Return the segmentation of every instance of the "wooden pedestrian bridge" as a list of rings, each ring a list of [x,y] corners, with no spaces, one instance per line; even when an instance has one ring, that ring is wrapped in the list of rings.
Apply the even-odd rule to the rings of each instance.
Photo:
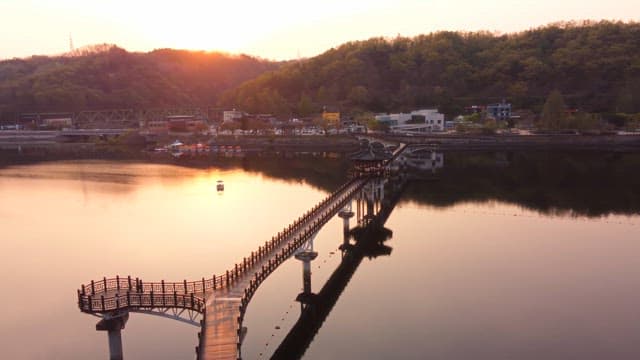
[[[121,332],[128,319],[129,313],[144,313],[166,317],[201,326],[196,354],[198,359],[241,359],[241,344],[246,330],[242,325],[247,306],[260,285],[280,264],[299,252],[303,245],[313,239],[322,227],[338,213],[345,221],[345,229],[348,229],[348,218],[354,215],[351,209],[351,201],[366,192],[371,193],[376,191],[375,179],[381,175],[381,171],[405,149],[402,145],[391,156],[384,159],[377,165],[366,167],[360,166],[352,178],[281,231],[223,273],[192,281],[170,282],[165,281],[151,282],[129,276],[125,277],[105,278],[81,285],[77,292],[78,305],[81,311],[101,318],[95,329],[108,332],[110,356],[112,360],[123,358]],[[358,207],[358,213],[369,213],[375,207],[373,197],[369,197],[366,206]]]

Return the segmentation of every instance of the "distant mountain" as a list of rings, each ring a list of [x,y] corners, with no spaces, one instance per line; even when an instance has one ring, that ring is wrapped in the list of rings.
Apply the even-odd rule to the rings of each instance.
[[[71,53],[55,57],[36,56],[26,59],[16,59],[0,61],[0,111],[8,112],[19,111],[66,111],[98,109],[215,105],[221,93],[263,73],[278,68],[280,64],[242,55],[236,56],[218,53],[163,49],[145,53],[131,53],[112,45],[99,45],[77,50]]]
[[[291,113],[303,116],[319,110],[326,106],[343,110],[392,111],[406,110],[435,105],[449,114],[459,113],[464,106],[498,101],[505,98],[517,106],[539,111],[547,96],[553,88],[560,90],[568,105],[590,111],[640,112],[640,23],[603,22],[555,24],[515,34],[500,35],[484,32],[439,32],[410,38],[400,37],[393,39],[374,38],[366,41],[350,42],[310,59],[290,63],[275,71],[266,73],[224,94],[222,104],[256,112]]]

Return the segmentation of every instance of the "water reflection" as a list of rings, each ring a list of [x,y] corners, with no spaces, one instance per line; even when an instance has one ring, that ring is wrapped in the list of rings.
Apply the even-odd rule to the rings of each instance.
[[[518,205],[543,213],[571,216],[601,216],[609,214],[640,214],[640,192],[636,191],[640,183],[640,154],[600,152],[485,152],[435,153],[424,151],[406,157],[406,165],[416,179],[424,180],[409,186],[404,199],[426,205],[445,207],[468,202],[498,201]],[[240,159],[220,158],[210,161],[192,163],[184,162],[157,167],[154,174],[139,172],[134,176],[126,172],[118,172],[117,166],[105,161],[100,169],[89,169],[78,161],[66,162],[66,167],[51,169],[37,173],[28,170],[28,166],[19,167],[11,166],[12,162],[28,162],[28,159],[0,159],[0,168],[9,166],[0,175],[17,177],[84,178],[88,182],[105,183],[105,191],[109,191],[107,184],[132,184],[146,176],[155,176],[167,183],[178,182],[212,166],[218,169],[241,170],[292,184],[309,184],[324,191],[330,192],[341,184],[347,176],[349,165],[347,161],[320,153],[316,155],[268,157],[250,156]],[[144,166],[144,159],[127,159],[128,167]],[[126,187],[111,187],[111,191],[126,191]]]
[[[325,193],[306,185],[269,180],[240,170],[194,169],[161,164],[109,163],[106,170],[103,161],[74,163],[66,162],[10,167],[0,170],[0,211],[5,245],[0,256],[0,280],[11,291],[0,311],[4,325],[1,331],[3,347],[8,358],[23,359],[53,358],[80,359],[100,357],[107,353],[105,336],[95,332],[95,320],[79,313],[69,291],[88,279],[129,274],[149,279],[189,279],[223,271],[237,259],[252,251],[267,238],[323,197]],[[192,358],[197,329],[170,322],[146,318],[143,314],[128,322],[124,341],[125,351],[131,358],[163,359]],[[223,178],[227,184],[224,194],[217,195],[215,181]],[[85,176],[89,174],[127,173],[125,184],[120,176]],[[29,346],[34,337],[38,339],[38,346]]]
[[[355,359],[420,358],[535,359],[597,358],[638,359],[640,338],[638,262],[640,227],[639,162],[638,154],[568,153],[447,153],[433,178],[409,184],[386,225],[395,234],[384,246],[393,246],[393,255],[363,260],[306,351],[304,359],[351,358]],[[1,343],[8,358],[25,359],[61,358],[74,359],[97,358],[107,353],[104,335],[94,331],[94,321],[76,310],[73,291],[87,279],[116,274],[182,280],[222,271],[345,181],[346,167],[340,160],[317,158],[278,159],[250,158],[219,163],[211,167],[107,161],[72,161],[3,167],[0,171],[0,217],[4,239],[0,280],[9,291],[2,309]],[[254,297],[245,321],[251,330],[243,347],[247,359],[256,358],[269,342],[265,357],[273,352],[276,342],[270,339],[275,324],[282,324],[280,333],[288,332],[298,319],[300,303],[293,301],[306,288],[300,280],[300,261],[293,260],[284,264]],[[126,325],[125,352],[134,359],[192,359],[197,330],[165,320],[138,316]],[[309,293],[320,294],[325,283],[342,263],[337,247],[342,241],[344,220],[336,217],[314,240],[313,280]],[[363,214],[384,208],[382,203],[365,201],[351,210]],[[226,191],[219,196],[214,186],[217,179],[225,179]],[[294,318],[280,322],[290,305],[296,310]]]
[[[273,353],[270,359],[298,359],[302,357],[332,310],[351,279],[365,257],[371,259],[391,254],[392,248],[383,244],[392,237],[392,231],[383,227],[398,201],[405,183],[392,185],[391,193],[384,193],[384,182],[382,178],[368,183],[359,196],[354,200],[358,203],[365,203],[370,211],[362,214],[357,220],[358,226],[352,229],[348,229],[348,220],[353,214],[350,203],[339,215],[344,221],[345,237],[340,249],[342,255],[340,263],[317,294],[311,292],[311,282],[310,261],[317,257],[317,253],[310,254],[306,249],[300,252],[300,258],[303,262],[303,292],[295,299],[301,303],[301,312],[299,318]],[[381,206],[374,206],[377,202]]]

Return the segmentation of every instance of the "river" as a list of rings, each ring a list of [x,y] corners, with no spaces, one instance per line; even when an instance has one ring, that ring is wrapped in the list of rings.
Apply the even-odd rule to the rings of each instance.
[[[420,172],[406,189],[385,226],[393,232],[390,255],[364,259],[304,354],[304,359],[463,359],[572,359],[636,359],[640,357],[640,261],[640,156],[633,153],[445,153],[442,169]],[[75,359],[108,358],[107,335],[94,329],[98,319],[77,310],[76,291],[80,284],[104,277],[132,275],[148,281],[194,279],[221,273],[346,181],[348,165],[341,159],[297,157],[226,160],[205,165],[154,163],[137,160],[70,160],[0,163],[0,222],[4,244],[0,253],[0,280],[3,284],[0,337],[5,359]],[[294,300],[302,287],[301,262],[291,258],[265,281],[250,303],[244,323],[248,330],[242,349],[244,359],[269,358],[300,315],[300,304]],[[124,354],[127,359],[193,359],[199,328],[160,317],[133,313],[123,331]],[[341,262],[342,220],[335,217],[320,232],[313,243],[319,257],[312,262],[312,288],[317,292]],[[225,191],[216,191],[216,180],[225,180]]]

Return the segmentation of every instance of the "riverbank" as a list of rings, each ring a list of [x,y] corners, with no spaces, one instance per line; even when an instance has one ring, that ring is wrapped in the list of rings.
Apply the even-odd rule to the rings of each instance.
[[[15,132],[11,134],[0,134],[0,150],[11,151],[89,151],[108,151],[112,148],[123,147],[137,149],[167,144],[177,138],[186,143],[208,143],[213,146],[240,146],[245,153],[266,152],[327,152],[348,153],[357,151],[361,142],[354,136],[222,136],[210,137],[200,136],[196,137],[175,135],[167,135],[150,139],[130,143],[124,139],[113,138],[106,141],[99,139],[87,142],[77,142],[59,141],[54,133],[40,134],[29,133],[24,135]],[[403,136],[382,134],[375,136],[384,140],[419,145],[432,145],[441,150],[462,151],[556,150],[588,150],[640,152],[640,134],[622,135],[578,135],[556,134],[518,135],[512,134],[484,135],[452,134],[433,134],[422,136]]]
[[[386,140],[418,145],[434,145],[441,150],[466,151],[499,151],[522,150],[589,150],[612,151],[623,151],[636,152],[640,151],[640,134],[636,135],[567,135],[563,134],[553,135],[548,134],[542,135],[462,135],[445,134],[439,135],[414,137],[400,136],[383,136]]]

